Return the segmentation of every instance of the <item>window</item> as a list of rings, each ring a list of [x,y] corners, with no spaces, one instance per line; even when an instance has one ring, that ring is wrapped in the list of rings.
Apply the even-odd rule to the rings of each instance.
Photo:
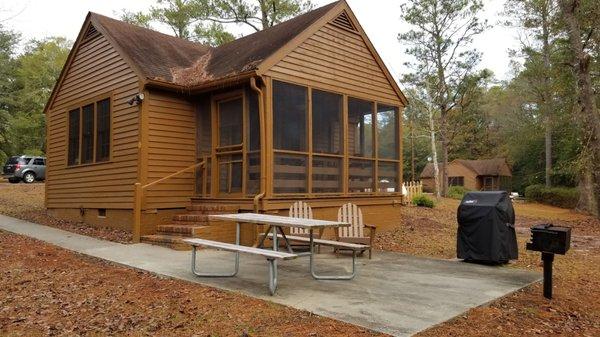
[[[69,111],[68,116],[69,120],[68,133],[68,144],[67,165],[73,165],[86,164],[98,162],[108,161],[110,157],[110,134],[111,130],[110,99],[107,98]]]
[[[237,154],[235,155],[225,155],[219,156],[218,160],[219,168],[219,192],[224,193],[238,193],[242,191],[242,154]]]
[[[342,105],[342,96],[337,94],[327,92],[318,90],[312,90],[312,133],[313,152],[318,153],[341,154],[342,144],[343,138],[341,125]]]
[[[69,111],[69,126],[68,157],[68,165],[75,165],[79,164],[79,142],[80,128],[79,124],[80,110],[79,108]]]
[[[348,100],[348,150],[350,156],[365,157],[373,157],[373,125],[372,121],[373,113],[373,102],[366,101],[349,97]]]
[[[34,165],[42,166],[46,164],[45,163],[43,159],[41,158],[35,158],[33,162],[33,166]]]
[[[312,193],[337,193],[342,192],[342,158],[329,157],[313,156],[312,177]]]
[[[300,86],[277,81],[273,81],[273,124],[274,148],[280,150],[303,151],[307,151],[307,88]]]
[[[455,176],[451,177],[448,177],[448,186],[464,186],[464,177],[462,176]]]
[[[377,128],[378,154],[379,158],[392,159],[398,159],[399,140],[398,133],[398,108],[384,105],[378,105],[377,118]]]
[[[106,209],[104,208],[102,208],[97,210],[98,212],[98,217],[101,218],[105,218],[106,216]]]
[[[93,162],[94,158],[93,150],[94,146],[94,104],[83,106],[82,111],[82,130],[81,153],[81,163],[85,164]]]
[[[110,134],[111,130],[110,119],[110,99],[105,99],[97,102],[96,108],[96,132],[97,136],[96,143],[96,161],[100,162],[109,160],[110,154]]]

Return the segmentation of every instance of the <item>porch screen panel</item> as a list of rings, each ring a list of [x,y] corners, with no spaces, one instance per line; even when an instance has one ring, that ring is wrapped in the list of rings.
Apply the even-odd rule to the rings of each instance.
[[[274,160],[275,164],[274,169],[274,192],[282,194],[305,193],[307,192],[307,180],[308,176],[307,171],[307,165],[308,161],[306,155],[299,155],[280,153],[276,153]]]
[[[239,145],[242,143],[243,111],[243,98],[237,98],[219,103],[219,146],[222,147],[235,145]]]
[[[80,125],[80,109],[79,108],[69,111],[69,127],[68,158],[68,165],[75,165],[79,164],[79,147]]]
[[[273,136],[274,148],[280,150],[303,151],[307,151],[307,88],[300,86],[277,81],[273,81]]]
[[[374,190],[374,170],[373,161],[369,160],[363,160],[351,159],[349,162],[349,179],[348,188],[350,193],[372,193]]]
[[[260,123],[258,95],[254,90],[247,90],[248,100],[248,150],[246,158],[246,195],[253,196],[260,192],[260,141]]]
[[[312,133],[313,153],[341,154],[342,144],[343,138],[342,134],[341,121],[343,99],[341,95],[318,90],[312,90]]]
[[[342,158],[332,157],[314,156],[312,163],[312,193],[338,193],[342,191]]]
[[[236,154],[234,155],[220,155],[218,159],[219,175],[219,192],[224,193],[238,193],[242,191],[242,179],[243,175],[242,170],[242,154]]]
[[[97,131],[96,146],[96,162],[106,161],[109,160],[110,152],[110,100],[106,99],[96,103],[96,127]]]
[[[379,192],[398,192],[398,168],[399,164],[395,162],[379,162],[378,167],[378,188]]]
[[[260,123],[259,110],[258,97],[257,93],[251,90],[252,91],[248,91],[248,115],[248,145],[249,151],[260,151]]]
[[[92,163],[94,160],[94,104],[83,106],[82,111],[82,122],[81,159],[81,164]]]
[[[348,100],[348,151],[350,156],[365,157],[373,157],[373,102],[366,101],[349,97]]]
[[[383,105],[378,105],[377,118],[377,128],[378,154],[379,158],[392,159],[398,159],[399,140],[398,129],[398,109],[395,107]]]

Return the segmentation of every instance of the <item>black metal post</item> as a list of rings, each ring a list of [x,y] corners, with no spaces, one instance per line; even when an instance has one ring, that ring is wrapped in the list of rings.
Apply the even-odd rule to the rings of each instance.
[[[552,299],[552,274],[554,255],[553,253],[542,252],[543,270],[543,293],[544,297],[548,299]]]

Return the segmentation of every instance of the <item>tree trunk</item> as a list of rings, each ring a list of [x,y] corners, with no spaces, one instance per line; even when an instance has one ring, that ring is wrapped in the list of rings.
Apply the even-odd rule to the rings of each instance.
[[[581,201],[586,207],[588,211],[596,216],[600,216],[600,119],[594,99],[589,67],[590,65],[590,56],[584,49],[581,37],[581,29],[579,20],[577,16],[580,4],[578,0],[561,0],[560,3],[562,12],[568,29],[569,37],[575,72],[577,78],[578,100],[581,125],[584,137],[584,143],[583,156],[584,166],[581,175],[586,188],[581,191]]]
[[[434,121],[433,109],[429,108],[429,123],[430,131],[431,147],[434,172],[435,192],[436,198],[440,199],[440,176],[440,172],[438,164],[437,152],[436,143],[435,126]]]
[[[542,9],[542,50],[544,66],[544,89],[542,92],[542,107],[545,120],[545,181],[546,187],[551,187],[552,163],[552,112],[551,99],[553,95],[550,84],[551,80],[550,75],[551,66],[550,55],[550,24],[549,20],[551,3],[547,1]]]
[[[547,112],[545,120],[545,183],[546,187],[551,187],[552,183],[551,181],[552,169],[552,132],[551,119]]]
[[[409,124],[410,132],[409,130],[410,138],[411,158],[411,180],[415,182],[415,160],[414,139],[414,131],[413,118],[412,116]]]
[[[445,111],[446,107],[441,105],[440,110],[441,108],[440,132],[442,156],[442,165],[441,186],[441,194],[445,197],[447,196],[448,188],[448,155],[449,157],[448,148],[449,144],[448,140],[447,119],[447,115]]]

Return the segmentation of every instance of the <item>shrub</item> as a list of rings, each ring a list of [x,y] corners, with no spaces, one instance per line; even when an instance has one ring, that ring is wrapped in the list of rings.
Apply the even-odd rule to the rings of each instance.
[[[465,187],[461,186],[450,186],[448,190],[448,197],[461,200],[468,191]]]
[[[412,203],[417,206],[424,207],[432,208],[435,206],[434,201],[422,193],[421,195],[414,196],[412,200]]]
[[[579,198],[579,192],[577,188],[565,187],[554,187],[548,188],[543,185],[530,185],[525,190],[525,197],[529,200],[564,208],[576,208]]]

